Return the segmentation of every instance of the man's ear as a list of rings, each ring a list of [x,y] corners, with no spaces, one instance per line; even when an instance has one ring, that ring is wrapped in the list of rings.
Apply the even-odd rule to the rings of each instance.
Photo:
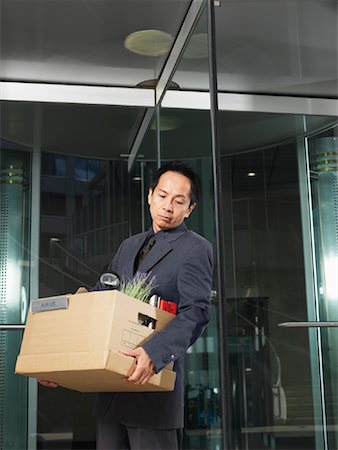
[[[196,207],[196,203],[192,203],[189,207],[189,208],[185,216],[185,218],[188,218],[192,212],[195,207]]]
[[[149,206],[151,204],[151,200],[153,192],[152,188],[149,188],[148,195],[148,202]]]

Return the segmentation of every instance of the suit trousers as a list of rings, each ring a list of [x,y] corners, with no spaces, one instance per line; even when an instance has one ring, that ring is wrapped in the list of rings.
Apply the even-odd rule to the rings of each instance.
[[[109,412],[105,416],[97,420],[97,433],[96,450],[178,450],[181,448],[182,434],[182,429],[154,429],[131,427],[118,422]]]

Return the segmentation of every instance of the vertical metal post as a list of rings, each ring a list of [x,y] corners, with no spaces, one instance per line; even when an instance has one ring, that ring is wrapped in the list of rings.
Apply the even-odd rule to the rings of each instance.
[[[215,32],[215,23],[214,0],[208,0],[208,41],[209,65],[210,105],[212,151],[214,192],[215,204],[215,223],[216,245],[217,283],[217,288],[219,304],[220,351],[221,374],[225,374],[221,377],[222,399],[222,421],[224,441],[223,446],[224,450],[231,449],[231,440],[232,425],[229,392],[230,394],[229,381],[229,363],[227,343],[227,323],[225,303],[225,281],[224,244],[223,233],[224,225],[221,200],[222,195],[221,182],[221,164],[218,127],[217,115],[218,111],[218,100],[216,50],[215,43],[216,39]]]
[[[307,319],[311,321],[320,321],[316,281],[317,280],[314,247],[314,239],[313,222],[311,216],[312,204],[307,143],[307,139],[298,140],[297,147],[298,169],[302,230],[304,259],[305,279],[307,314]],[[314,419],[317,430],[315,436],[316,448],[320,449],[327,450],[328,446],[326,432],[326,422],[325,401],[323,375],[323,361],[322,356],[321,333],[320,327],[315,329],[309,329],[309,347],[311,371]],[[322,432],[318,431],[323,428]]]
[[[141,195],[141,220],[142,232],[145,232],[145,187],[144,168],[144,161],[141,161],[140,164],[140,175],[141,181],[140,179]]]
[[[160,115],[160,110],[161,104],[158,104],[156,108],[156,134],[157,140],[156,138],[157,152],[157,168],[160,168],[161,164],[161,134]]]
[[[34,119],[34,136],[32,160],[31,179],[31,248],[30,292],[30,299],[35,298],[39,296],[39,247],[40,225],[40,195],[41,187],[40,187],[41,173],[41,104],[34,105],[35,110]],[[37,399],[38,389],[36,380],[29,378],[28,385],[28,439],[27,446],[28,450],[35,450],[37,445],[37,417],[38,403]]]

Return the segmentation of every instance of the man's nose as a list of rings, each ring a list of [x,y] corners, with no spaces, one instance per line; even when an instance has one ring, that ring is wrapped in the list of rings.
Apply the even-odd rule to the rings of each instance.
[[[172,202],[169,200],[167,200],[164,205],[164,209],[167,211],[172,211]]]

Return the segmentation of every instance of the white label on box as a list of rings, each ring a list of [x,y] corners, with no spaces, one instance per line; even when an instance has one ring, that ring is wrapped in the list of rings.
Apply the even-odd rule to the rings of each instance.
[[[36,313],[46,311],[64,309],[68,309],[69,305],[69,303],[68,296],[55,296],[57,297],[53,297],[42,299],[36,299],[32,300],[31,305],[31,309],[32,313]]]

